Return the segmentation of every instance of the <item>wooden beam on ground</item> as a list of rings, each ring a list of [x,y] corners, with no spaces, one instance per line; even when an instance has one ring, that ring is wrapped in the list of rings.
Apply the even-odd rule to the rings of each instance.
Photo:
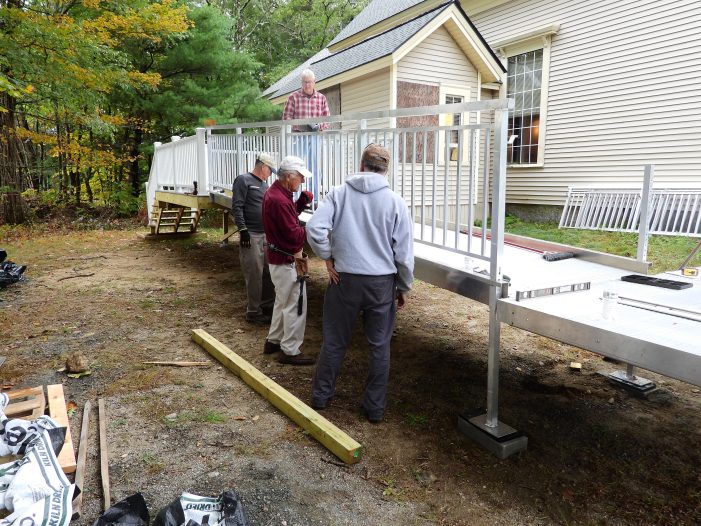
[[[58,456],[58,460],[65,473],[73,473],[76,469],[76,460],[74,451],[64,395],[63,384],[56,384],[54,385],[47,385],[47,390],[49,410],[49,415],[60,425],[66,427],[66,434],[63,446]]]
[[[169,366],[186,367],[202,367],[209,366],[212,364],[209,362],[181,361],[145,361],[141,364],[148,364]]]
[[[106,430],[106,421],[107,417],[105,405],[103,399],[98,399],[99,438],[100,452],[100,459],[101,477],[103,493],[103,511],[107,511],[109,509],[111,500],[109,479],[108,456],[108,450]]]
[[[88,445],[89,435],[89,416],[91,408],[91,404],[88,400],[84,406],[78,453],[77,466],[75,474],[75,485],[79,488],[80,492],[78,496],[74,499],[72,506],[73,511],[72,520],[80,519],[84,489],[84,476]]]
[[[323,445],[348,465],[360,461],[362,446],[348,435],[281,386],[269,378],[244,359],[202,329],[193,329],[191,338],[230,370],[282,412],[307,431]]]

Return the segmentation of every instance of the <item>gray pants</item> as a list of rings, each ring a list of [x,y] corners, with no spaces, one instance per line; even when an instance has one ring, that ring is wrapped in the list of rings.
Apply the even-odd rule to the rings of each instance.
[[[323,312],[323,342],[321,352],[317,362],[312,389],[312,404],[323,406],[334,395],[337,375],[340,369],[359,313],[363,311],[363,324],[370,351],[369,371],[364,391],[363,407],[370,418],[382,418],[385,409],[390,363],[390,345],[396,314],[396,287],[394,275],[372,276],[341,273],[339,285],[329,284],[325,294]]]
[[[265,244],[265,234],[249,232],[251,237],[251,248],[240,247],[239,251],[241,268],[245,281],[247,293],[247,314],[252,315],[262,314],[262,308],[272,309],[275,297],[274,289],[268,267]]]

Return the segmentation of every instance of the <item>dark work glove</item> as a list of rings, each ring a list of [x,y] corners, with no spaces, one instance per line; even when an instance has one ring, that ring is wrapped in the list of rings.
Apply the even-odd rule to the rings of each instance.
[[[245,228],[244,230],[240,230],[239,234],[240,236],[240,246],[246,248],[250,248],[251,246],[251,238],[250,233]]]
[[[307,207],[312,203],[313,199],[313,195],[311,191],[302,191],[298,200],[302,203],[302,206]]]

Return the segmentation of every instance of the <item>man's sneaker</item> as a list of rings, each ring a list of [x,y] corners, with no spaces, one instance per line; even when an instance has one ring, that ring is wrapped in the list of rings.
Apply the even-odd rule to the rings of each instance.
[[[283,364],[298,365],[312,365],[315,363],[315,359],[311,356],[301,353],[294,355],[288,355],[283,352],[278,359],[279,362]]]
[[[264,314],[252,314],[246,313],[246,321],[258,325],[269,325],[271,321],[271,317]]]
[[[264,346],[263,353],[267,355],[276,353],[277,352],[281,351],[281,349],[280,344],[276,344],[266,340]]]

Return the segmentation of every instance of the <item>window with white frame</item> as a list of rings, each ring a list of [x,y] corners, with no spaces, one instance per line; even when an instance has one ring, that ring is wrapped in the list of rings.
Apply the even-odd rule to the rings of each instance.
[[[450,142],[449,146],[450,158],[451,161],[457,161],[458,156],[459,130],[450,130]],[[464,96],[447,94],[445,97],[445,104],[452,104],[463,103],[465,100]],[[457,126],[462,125],[462,115],[460,112],[452,114],[452,125]]]
[[[507,163],[514,165],[537,164],[542,157],[540,150],[542,144],[540,135],[541,127],[541,100],[543,80],[543,49],[536,49],[508,57],[507,90],[507,97],[515,99],[515,107],[509,118],[509,136],[516,136],[508,147],[507,154]]]
[[[502,87],[502,95],[515,100],[514,112],[509,111],[509,137],[514,136],[507,149],[507,162],[510,167],[543,167],[545,162],[545,145],[550,61],[553,39],[560,29],[560,23],[554,23],[520,34],[516,34],[500,41],[491,43],[494,48],[499,50],[507,70],[506,85]]]

